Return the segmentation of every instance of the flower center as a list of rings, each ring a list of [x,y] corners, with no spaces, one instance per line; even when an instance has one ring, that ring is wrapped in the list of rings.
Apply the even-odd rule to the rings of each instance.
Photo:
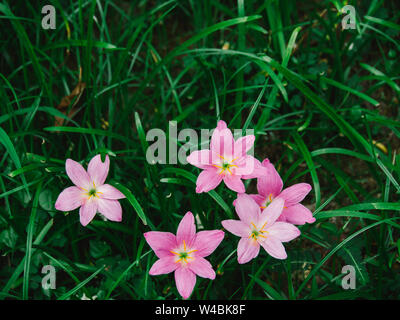
[[[225,170],[230,168],[231,166],[228,162],[224,162],[222,165],[222,169]]]
[[[233,159],[234,160],[229,161],[222,156],[220,154],[219,157],[223,160],[222,164],[218,165],[212,165],[215,167],[221,169],[221,170],[219,173],[219,175],[224,174],[224,176],[227,172],[231,175],[233,174],[230,168],[235,167],[237,167],[238,166],[234,164],[234,161],[238,159],[237,158]]]
[[[267,231],[263,230],[267,223],[267,222],[259,229],[257,228],[253,222],[250,224],[254,227],[253,228],[252,232],[248,238],[251,238],[255,240],[256,242],[258,239],[258,237],[265,238],[266,238],[266,235],[263,234],[268,233]]]
[[[93,188],[91,188],[88,192],[88,190],[81,188],[85,191],[85,195],[88,196],[88,200],[89,200],[93,197],[94,198],[99,198],[98,194],[102,194],[102,192],[97,191],[96,188],[94,181],[93,183]]]
[[[187,252],[180,252],[179,254],[179,258],[185,260],[191,257],[189,255]]]
[[[271,202],[272,202],[273,198],[272,194],[268,194],[270,195],[265,199],[264,205],[260,206],[261,209],[264,209],[268,207]]]
[[[190,262],[189,260],[194,258],[191,254],[194,252],[198,251],[196,250],[189,250],[186,245],[185,241],[183,239],[183,249],[182,246],[174,251],[169,251],[172,253],[177,256],[177,258],[175,262],[176,263],[186,264]]]

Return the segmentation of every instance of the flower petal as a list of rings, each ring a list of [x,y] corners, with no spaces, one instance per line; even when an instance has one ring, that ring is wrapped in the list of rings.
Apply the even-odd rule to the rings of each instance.
[[[249,150],[253,147],[255,139],[255,136],[253,135],[246,135],[248,136],[241,137],[236,140],[234,146],[234,154],[235,158],[245,156]]]
[[[218,175],[217,169],[212,168],[208,168],[210,169],[203,170],[199,175],[196,182],[196,192],[198,193],[207,192],[211,190],[216,188],[220,183],[222,180],[222,175]]]
[[[212,153],[211,151],[207,149],[202,149],[204,150],[193,151],[187,158],[187,162],[197,167],[202,169],[206,169],[212,166]]]
[[[92,185],[91,180],[88,174],[81,164],[71,159],[67,159],[66,162],[66,172],[71,181],[77,186],[81,188],[86,189],[86,191],[89,191],[89,189]]]
[[[284,206],[284,200],[278,197],[278,198],[273,199],[271,203],[262,211],[261,216],[259,220],[258,225],[260,227],[266,226],[267,228],[273,224],[278,218],[281,214]]]
[[[60,193],[56,201],[55,206],[56,209],[62,211],[70,211],[75,209],[81,206],[84,202],[84,198],[85,198],[83,194],[84,192],[79,188],[75,186],[73,186],[65,189]]]
[[[219,120],[217,124],[217,128],[218,130],[227,129],[227,125],[225,121],[221,120]]]
[[[244,193],[245,191],[245,187],[242,181],[241,180],[240,176],[234,175],[225,175],[223,179],[224,182],[228,188],[236,192],[240,193]]]
[[[243,179],[249,179],[258,178],[266,175],[267,174],[267,170],[266,168],[262,166],[261,162],[257,159],[250,155],[247,155],[241,159],[244,159],[237,163],[239,163],[239,167],[236,171],[238,173],[236,174],[241,174]],[[244,161],[245,165],[241,164],[239,162]]]
[[[216,275],[214,270],[213,270],[212,266],[209,261],[201,257],[197,257],[188,265],[189,269],[197,275],[203,278],[208,278],[212,280],[214,280]]]
[[[292,224],[284,222],[275,222],[273,225],[268,228],[267,227],[268,236],[272,236],[276,238],[282,242],[286,242],[290,241],[294,239],[300,235],[300,230]]]
[[[186,267],[182,267],[175,270],[175,280],[177,289],[180,295],[185,299],[189,298],[190,294],[191,295],[195,285],[196,281],[196,277],[195,273],[188,268]]]
[[[237,236],[242,237],[248,237],[251,233],[251,229],[248,225],[243,222],[239,220],[234,220],[231,219],[227,220],[223,220],[221,223],[224,228],[228,231]]]
[[[245,194],[238,194],[238,196],[236,202],[235,209],[241,221],[248,225],[252,223],[257,223],[261,211],[259,206],[249,195]]]
[[[177,246],[176,239],[175,235],[169,232],[150,231],[143,234],[146,240],[149,245],[153,250],[157,256],[157,257],[162,258],[168,256],[173,256],[173,254],[169,251],[172,250]]]
[[[122,220],[122,208],[118,200],[101,199],[97,199],[98,207],[98,211],[103,215],[109,220],[119,222]]]
[[[107,177],[109,170],[110,160],[108,155],[106,155],[105,160],[103,163],[101,160],[101,155],[99,154],[92,158],[88,165],[88,173],[90,177],[93,181],[95,183],[96,187],[102,185],[105,181]]]
[[[178,226],[178,227],[176,235],[176,241],[179,246],[184,240],[187,246],[191,247],[192,244],[195,239],[196,233],[196,229],[195,222],[193,214],[189,211],[188,211],[182,219]]]
[[[221,230],[207,230],[205,231],[201,231],[196,234],[196,237],[193,246],[193,248],[197,250],[196,252],[196,256],[203,257],[205,257],[209,255],[216,249],[223,239],[224,237],[224,232]]]
[[[79,215],[80,213],[80,221],[83,226],[86,226],[94,217],[97,211],[97,201],[91,200],[89,200],[85,202],[80,208]]]
[[[113,200],[116,200],[125,198],[124,194],[114,187],[108,184],[103,184],[96,188],[96,190],[99,194],[100,199],[101,198]]]
[[[279,221],[286,221],[286,222],[298,225],[303,225],[306,223],[312,223],[316,220],[313,216],[311,211],[307,208],[301,204],[296,204],[284,209],[283,208],[282,215],[279,217]]]
[[[253,198],[260,207],[262,206],[266,199],[264,196],[257,194],[258,195],[254,194],[249,194],[249,196]]]
[[[179,264],[174,262],[174,257],[170,256],[166,256],[156,261],[153,265],[149,271],[149,275],[154,275],[167,274],[176,270],[179,266]]]
[[[266,250],[268,254],[277,259],[286,259],[287,255],[284,247],[281,241],[280,241],[276,238],[272,236],[268,236],[264,241],[260,242],[261,246]]]
[[[252,239],[249,239],[244,237],[242,238],[241,238],[238,244],[237,252],[238,256],[238,262],[239,264],[243,264],[248,262],[254,258],[258,256],[260,247],[258,242]]]
[[[234,144],[235,142],[231,130],[225,127],[226,123],[224,126],[220,126],[215,129],[212,135],[210,145],[210,150],[214,153],[223,157],[230,158],[234,158]],[[216,159],[213,159],[213,163]]]
[[[279,175],[274,166],[270,163],[268,159],[266,159],[261,163],[266,169],[266,175],[260,177],[257,181],[257,189],[259,194],[266,197],[272,194],[274,198],[281,192],[283,184],[282,180]]]
[[[299,183],[285,189],[280,193],[279,197],[283,198],[285,201],[285,207],[289,207],[302,201],[312,188],[310,184],[304,183]]]

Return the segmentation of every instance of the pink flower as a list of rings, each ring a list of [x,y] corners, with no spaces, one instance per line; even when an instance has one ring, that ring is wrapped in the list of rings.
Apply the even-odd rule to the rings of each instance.
[[[300,203],[311,190],[311,186],[306,183],[299,183],[287,188],[282,191],[283,183],[278,173],[274,167],[267,158],[261,163],[267,170],[267,174],[257,179],[257,187],[259,195],[250,195],[260,206],[262,210],[267,207],[272,201],[274,199],[278,197],[284,199],[284,208],[281,215],[279,216],[278,221],[283,221],[298,225],[302,225],[306,223],[312,223],[316,220],[309,209],[302,205]]]
[[[196,281],[196,275],[204,278],[215,279],[215,273],[210,263],[204,258],[211,254],[221,242],[224,236],[224,232],[220,230],[201,231],[196,234],[196,229],[193,215],[191,212],[187,212],[181,221],[178,227],[176,237],[173,233],[152,231],[145,233],[144,237],[159,259],[154,263],[149,272],[150,275],[155,275],[166,274],[175,271],[175,280],[178,291],[181,296],[186,299],[190,296],[194,288]]]
[[[237,247],[238,261],[241,265],[258,256],[260,245],[273,257],[277,259],[286,259],[287,255],[282,242],[287,242],[292,240],[300,235],[300,230],[293,225],[285,222],[276,222],[282,211],[284,203],[284,199],[278,198],[274,199],[268,207],[261,212],[260,206],[248,194],[239,194],[237,199],[235,208],[240,220],[226,220],[222,221],[223,227],[235,235],[241,237]]]
[[[231,131],[227,126],[225,122],[221,120],[218,124],[211,137],[210,148],[192,152],[186,159],[189,163],[203,170],[198,177],[196,183],[196,193],[207,192],[217,187],[223,180],[227,187],[239,193],[245,192],[245,188],[241,179],[248,179],[257,177],[262,175],[266,172],[259,161],[252,156],[246,154],[252,148],[255,139],[254,135],[248,135],[240,138],[235,141]]]
[[[81,224],[85,226],[93,219],[97,211],[110,220],[120,222],[122,219],[122,209],[118,199],[126,198],[119,190],[108,184],[104,184],[108,174],[110,161],[107,154],[103,164],[100,155],[96,155],[89,163],[87,172],[79,163],[70,159],[66,159],[66,172],[68,176],[75,185],[67,188],[61,192],[55,204],[56,209],[62,211],[70,211],[80,207],[79,211]]]

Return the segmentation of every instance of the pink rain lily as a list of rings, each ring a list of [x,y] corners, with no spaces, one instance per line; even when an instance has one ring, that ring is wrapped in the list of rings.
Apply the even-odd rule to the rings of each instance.
[[[176,236],[169,232],[165,232],[151,231],[144,234],[144,237],[159,259],[154,263],[149,272],[150,275],[157,275],[175,272],[175,280],[178,292],[185,300],[190,296],[194,288],[196,281],[196,275],[204,278],[215,279],[216,275],[210,263],[204,258],[211,254],[218,246],[224,237],[224,232],[220,230],[212,230],[196,232],[194,217],[191,212],[187,212],[181,221],[178,227]]]
[[[223,227],[235,235],[241,237],[237,247],[238,261],[241,265],[258,256],[261,244],[268,254],[277,259],[286,259],[287,255],[282,242],[287,242],[292,240],[300,235],[300,230],[293,225],[285,222],[280,222],[276,221],[282,211],[284,204],[284,200],[280,198],[275,199],[261,212],[260,206],[248,194],[239,194],[237,199],[235,208],[240,220],[226,220],[222,221]]]
[[[113,186],[104,183],[108,175],[110,162],[107,154],[103,164],[100,155],[97,155],[89,162],[87,171],[77,162],[70,159],[66,159],[66,172],[68,176],[75,185],[67,188],[61,192],[55,204],[56,209],[62,211],[70,211],[80,207],[79,211],[81,225],[86,226],[92,220],[97,212],[101,214],[109,220],[120,222],[122,219],[122,209],[118,199],[126,198],[123,194]]]
[[[254,135],[248,135],[240,138],[235,141],[231,130],[227,128],[226,122],[220,120],[211,137],[210,148],[192,152],[186,159],[189,163],[203,170],[198,177],[196,183],[196,193],[207,192],[217,187],[223,180],[228,188],[239,193],[245,192],[245,188],[241,179],[248,179],[258,177],[266,173],[265,169],[257,159],[247,153],[253,146],[255,139]]]
[[[300,203],[310,191],[312,189],[310,184],[302,183],[296,184],[287,188],[282,191],[283,183],[278,173],[274,167],[266,158],[261,164],[267,169],[267,174],[257,179],[257,183],[258,195],[254,194],[250,195],[259,205],[263,209],[267,207],[273,200],[278,197],[284,199],[284,208],[281,215],[279,216],[278,221],[282,221],[298,225],[303,225],[306,223],[312,223],[316,220],[313,216],[310,210],[301,204]]]

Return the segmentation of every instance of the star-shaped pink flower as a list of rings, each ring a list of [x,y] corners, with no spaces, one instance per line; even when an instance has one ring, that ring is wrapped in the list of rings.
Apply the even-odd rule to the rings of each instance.
[[[267,169],[267,173],[257,179],[257,186],[258,194],[252,194],[250,195],[259,205],[263,209],[267,207],[272,201],[274,199],[278,197],[284,199],[284,208],[281,215],[279,216],[278,221],[283,221],[298,225],[302,225],[306,223],[312,223],[316,220],[313,216],[310,210],[301,204],[300,203],[310,191],[312,189],[310,184],[304,183],[299,183],[282,190],[283,184],[282,180],[275,168],[269,161],[267,158],[262,163],[263,167]]]
[[[189,163],[203,170],[198,177],[196,183],[196,193],[207,192],[217,187],[223,180],[228,188],[239,193],[245,193],[245,188],[241,179],[248,179],[258,177],[266,173],[265,169],[257,159],[247,153],[253,146],[255,139],[254,135],[248,135],[240,138],[235,141],[231,130],[227,128],[226,122],[220,120],[211,137],[210,148],[192,152],[187,159]]]
[[[293,225],[285,222],[280,222],[276,221],[282,212],[284,200],[279,198],[274,199],[268,207],[261,212],[260,206],[248,194],[239,194],[237,199],[235,208],[240,220],[226,220],[222,221],[223,227],[235,235],[241,237],[237,247],[238,262],[242,264],[246,263],[258,256],[261,245],[268,254],[277,259],[286,259],[287,255],[282,242],[287,242],[292,240],[300,235],[300,230]]]
[[[151,231],[144,234],[146,240],[159,259],[154,263],[149,272],[150,275],[157,275],[175,272],[175,280],[178,291],[181,296],[186,299],[190,296],[194,288],[196,281],[196,275],[204,278],[215,279],[215,273],[210,263],[204,258],[211,254],[218,246],[224,237],[224,232],[220,230],[213,230],[196,232],[194,217],[191,212],[187,212],[179,224],[176,236],[169,232],[165,232]]]
[[[67,188],[61,192],[55,204],[56,209],[62,211],[70,211],[80,207],[79,211],[81,225],[86,226],[92,220],[97,212],[101,213],[105,217],[110,220],[120,222],[122,219],[122,209],[118,199],[126,198],[123,194],[113,186],[104,183],[108,175],[110,160],[107,154],[103,164],[100,155],[96,155],[89,163],[87,172],[78,162],[68,159],[66,161],[66,172],[68,176],[75,185]]]

